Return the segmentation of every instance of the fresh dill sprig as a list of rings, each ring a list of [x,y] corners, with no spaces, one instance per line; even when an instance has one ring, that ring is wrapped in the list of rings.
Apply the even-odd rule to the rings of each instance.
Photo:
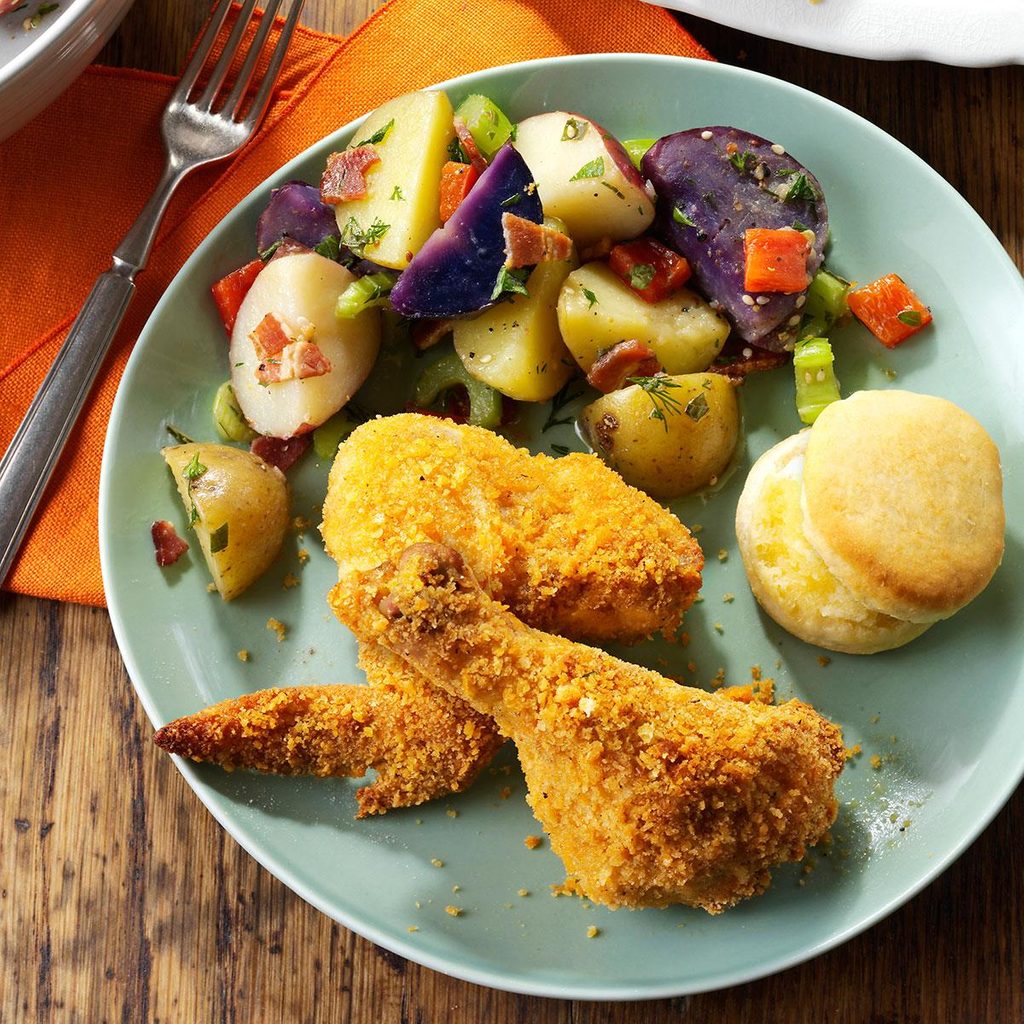
[[[541,434],[556,426],[572,424],[574,420],[573,416],[560,417],[559,414],[567,405],[581,397],[584,393],[584,387],[579,385],[578,381],[570,380],[558,391],[552,399],[549,414],[541,429]]]
[[[627,378],[627,382],[638,386],[647,394],[651,401],[653,407],[649,418],[661,420],[666,433],[668,429],[667,416],[672,415],[679,415],[683,410],[683,406],[677,397],[670,393],[672,389],[680,388],[680,384],[665,375],[647,376],[637,376]]]

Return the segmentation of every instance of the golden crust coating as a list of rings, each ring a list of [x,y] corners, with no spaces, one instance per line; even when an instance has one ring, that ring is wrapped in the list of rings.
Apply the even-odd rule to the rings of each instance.
[[[836,815],[833,785],[845,762],[840,730],[798,700],[778,706],[741,702],[683,686],[595,649],[529,628],[480,590],[459,554],[440,545],[420,544],[409,548],[398,561],[360,575],[337,601],[336,610],[361,639],[383,642],[451,693],[461,695],[516,742],[533,809],[564,862],[574,890],[609,906],[661,906],[679,902],[718,912],[768,887],[770,866],[802,857],[807,846],[821,840]]]
[[[469,711],[463,702],[439,690],[425,700],[422,679],[409,684],[413,672],[395,673],[385,664],[378,671],[386,681],[374,686],[332,685],[273,688],[234,698],[169,723],[155,733],[155,743],[166,751],[227,768],[246,768],[286,775],[362,777],[370,767],[377,770],[377,780],[358,791],[359,817],[417,804],[467,788],[502,743],[489,720]],[[377,655],[373,649],[363,652],[371,663]]]
[[[801,503],[801,476],[803,458],[810,432],[805,430],[782,441],[763,454],[751,468],[736,508],[736,533],[739,549],[753,594],[768,615],[791,634],[809,643],[848,654],[868,654],[901,646],[927,630],[927,624],[910,623],[869,609],[835,578],[805,536]]]
[[[531,625],[571,637],[628,641],[675,629],[700,588],[703,557],[698,544],[676,517],[644,494],[631,487],[595,456],[575,453],[559,459],[530,454],[489,431],[418,414],[404,414],[374,420],[357,428],[341,447],[332,468],[321,528],[328,553],[339,563],[339,582],[397,556],[409,545],[425,541],[446,543],[461,550],[484,588]]]
[[[1002,559],[1005,523],[999,450],[982,426],[969,414],[945,399],[897,390],[861,391],[824,409],[811,431],[805,458],[803,492],[805,534],[831,571],[864,605],[899,619],[927,624],[949,616],[973,599],[988,583]]]

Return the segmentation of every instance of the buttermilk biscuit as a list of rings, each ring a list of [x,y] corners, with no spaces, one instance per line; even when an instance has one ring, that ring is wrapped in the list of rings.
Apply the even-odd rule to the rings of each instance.
[[[801,504],[801,479],[805,452],[811,430],[791,436],[768,451],[752,467],[737,506],[736,531],[740,552],[754,596],[770,617],[790,633],[809,643],[843,653],[868,654],[900,646],[920,635],[928,625],[902,621],[869,608],[855,598],[829,570],[804,534]]]
[[[972,416],[945,399],[895,390],[861,392],[825,408],[809,433],[803,473],[802,503],[805,535],[834,576],[862,603],[887,615],[912,622],[930,623],[950,616],[974,598],[989,582],[1003,555],[1005,521],[999,453],[992,439]]]

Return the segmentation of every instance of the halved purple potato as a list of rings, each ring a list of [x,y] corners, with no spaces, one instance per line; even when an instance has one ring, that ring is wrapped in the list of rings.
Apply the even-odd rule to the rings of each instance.
[[[339,233],[334,209],[321,201],[319,188],[301,181],[291,181],[272,191],[270,201],[258,221],[256,235],[257,251],[264,252],[285,237],[295,240],[308,248],[313,249],[326,238]]]
[[[511,145],[504,144],[449,220],[433,233],[400,276],[390,295],[392,305],[399,314],[412,318],[443,318],[476,312],[492,303],[496,284],[506,259],[502,214],[508,212],[536,223],[542,223],[543,211],[532,174],[525,161]]]
[[[643,157],[641,168],[658,195],[653,233],[691,262],[694,283],[730,320],[742,341],[775,351],[792,348],[799,326],[803,294],[747,294],[744,288],[744,232],[749,228],[813,230],[814,240],[808,262],[809,279],[820,266],[828,233],[828,212],[822,188],[814,175],[780,146],[758,136],[725,125],[686,130],[658,140]]]

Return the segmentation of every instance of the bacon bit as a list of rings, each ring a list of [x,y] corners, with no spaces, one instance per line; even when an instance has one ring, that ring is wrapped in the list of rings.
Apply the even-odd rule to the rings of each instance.
[[[324,204],[337,205],[346,201],[366,198],[368,191],[365,173],[367,169],[380,161],[380,156],[373,144],[365,144],[360,146],[337,153],[330,154],[321,181],[321,197]]]
[[[641,238],[613,247],[609,257],[609,267],[642,298],[649,303],[655,303],[674,293],[688,281],[692,272],[687,260],[653,238]]]
[[[276,358],[269,357],[257,367],[256,374],[257,381],[263,385],[293,380],[299,380],[326,375],[331,371],[331,364],[317,345],[313,342],[301,339],[287,345]]]
[[[295,340],[285,322],[274,313],[268,312],[249,335],[257,355],[262,361],[280,354],[284,348]]]
[[[151,529],[151,534],[155,549],[157,566],[164,567],[174,564],[183,554],[189,550],[189,544],[178,536],[172,523],[163,520],[153,522]]]
[[[572,253],[572,241],[568,236],[550,226],[536,223],[505,211],[501,219],[504,236],[506,256],[505,267],[513,269],[535,265],[542,262],[561,261],[569,259]]]
[[[446,163],[442,169],[440,184],[439,214],[442,224],[448,220],[466,197],[479,177],[479,173],[472,165],[451,161]]]
[[[253,439],[250,446],[250,451],[267,463],[278,468],[281,472],[285,472],[303,455],[310,445],[310,439],[308,434],[285,439],[275,438],[261,435]]]
[[[471,132],[466,125],[463,119],[455,116],[453,123],[455,131],[463,150],[473,168],[479,173],[486,168],[487,162],[477,146]]]
[[[221,279],[211,286],[211,292],[228,336],[230,337],[241,304],[264,265],[262,261],[258,259],[252,261]]]
[[[738,346],[727,345],[716,361],[708,367],[708,371],[721,374],[737,382],[754,373],[768,371],[788,363],[791,359],[791,352],[773,352],[744,343]]]
[[[453,321],[449,318],[438,320],[419,320],[414,322],[411,333],[412,343],[416,349],[422,351],[432,347],[442,341],[453,330]]]
[[[587,374],[587,382],[596,389],[606,394],[624,387],[628,377],[637,376],[649,377],[660,373],[663,369],[653,350],[647,344],[635,339],[631,339],[617,343],[598,357]]]

